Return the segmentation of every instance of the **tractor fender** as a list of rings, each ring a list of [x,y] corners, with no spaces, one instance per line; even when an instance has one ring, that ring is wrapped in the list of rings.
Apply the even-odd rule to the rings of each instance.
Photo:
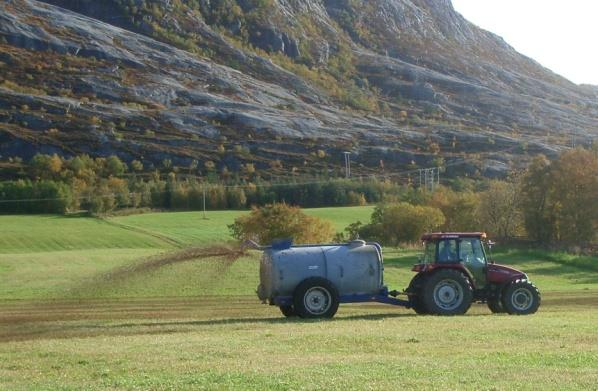
[[[448,269],[457,270],[463,273],[468,279],[473,289],[476,289],[473,276],[462,264],[458,263],[450,263],[445,264],[432,264],[426,265],[426,268],[420,271],[418,275],[421,274],[426,275],[430,275],[434,273],[438,270]]]

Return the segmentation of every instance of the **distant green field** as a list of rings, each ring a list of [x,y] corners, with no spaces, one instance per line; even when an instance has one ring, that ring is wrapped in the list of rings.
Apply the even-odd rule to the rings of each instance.
[[[114,297],[182,296],[209,293],[197,279],[205,268],[205,263],[187,262],[129,280],[121,286],[111,284],[91,290],[79,289],[98,275],[120,266],[132,263],[154,254],[190,245],[206,245],[233,240],[226,225],[232,224],[235,218],[246,212],[234,211],[212,211],[207,213],[205,220],[201,212],[152,213],[110,218],[105,220],[83,217],[45,216],[0,216],[0,226],[2,230],[0,237],[0,299],[20,299],[109,296]],[[252,294],[256,286],[257,266],[254,258],[237,262],[227,272],[227,283],[215,288],[215,294]],[[356,220],[368,221],[373,207],[337,208],[307,209],[306,213],[331,220],[339,231]],[[239,279],[235,273],[241,274],[247,278]]]
[[[112,222],[158,234],[165,235],[184,244],[202,244],[225,241],[232,239],[227,226],[233,223],[235,218],[246,212],[236,211],[211,211],[206,214],[205,220],[202,212],[155,213],[134,215],[108,219]],[[372,205],[362,207],[324,208],[303,210],[308,214],[332,221],[337,231],[341,232],[350,224],[357,221],[368,222],[373,211]]]
[[[0,299],[39,299],[74,297],[122,297],[189,296],[206,294],[253,295],[257,282],[257,254],[243,258],[229,267],[219,283],[208,286],[200,281],[211,278],[209,273],[218,265],[218,261],[185,262],[130,278],[125,282],[94,285],[92,290],[82,289],[94,278],[116,267],[142,262],[146,257],[190,245],[207,245],[231,240],[227,226],[243,212],[231,211],[208,212],[205,221],[199,212],[153,213],[110,218],[106,221],[94,218],[49,216],[0,216],[0,222],[3,229],[0,239]],[[564,291],[594,289],[598,283],[597,257],[574,257],[563,254],[549,254],[545,252],[502,249],[497,246],[496,261],[524,269],[544,291]],[[387,248],[385,252],[386,282],[391,288],[404,288],[413,274],[410,270],[411,265],[416,262],[418,251]],[[307,209],[306,213],[333,221],[338,231],[357,220],[368,221],[373,207]]]
[[[209,212],[205,221],[198,212],[155,213],[100,219],[50,216],[0,216],[0,389],[91,389],[141,390],[152,389],[328,389],[332,390],[367,389],[594,389],[598,378],[598,258],[496,247],[495,260],[524,269],[542,290],[543,304],[537,315],[521,317],[490,314],[485,305],[474,305],[465,317],[416,316],[411,310],[376,304],[343,305],[333,321],[307,321],[282,318],[277,308],[260,304],[254,292],[258,282],[259,252],[253,252],[233,262],[218,258],[188,260],[115,278],[115,271],[145,264],[149,256],[159,257],[191,245],[207,246],[231,240],[227,227],[241,211]],[[403,289],[412,276],[411,265],[416,262],[418,250],[385,248],[385,282],[392,289]],[[339,231],[356,220],[368,221],[373,207],[311,209],[305,212],[332,220]]]
[[[79,217],[49,216],[0,216],[0,254],[4,254],[83,250],[131,248],[163,248],[166,244],[159,239],[142,233],[132,232],[127,232],[100,219]]]

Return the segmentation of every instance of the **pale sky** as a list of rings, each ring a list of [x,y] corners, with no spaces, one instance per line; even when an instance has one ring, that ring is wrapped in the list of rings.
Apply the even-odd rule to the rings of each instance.
[[[518,51],[532,58],[544,66],[578,84],[591,84],[598,85],[598,0],[453,0],[454,8],[471,22],[502,37]]]

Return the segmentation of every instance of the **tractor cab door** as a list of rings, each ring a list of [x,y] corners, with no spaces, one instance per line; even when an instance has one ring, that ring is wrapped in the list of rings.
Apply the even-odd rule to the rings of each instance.
[[[481,289],[485,287],[487,283],[487,266],[485,254],[480,239],[476,238],[462,238],[459,242],[459,259],[473,276],[476,289]]]

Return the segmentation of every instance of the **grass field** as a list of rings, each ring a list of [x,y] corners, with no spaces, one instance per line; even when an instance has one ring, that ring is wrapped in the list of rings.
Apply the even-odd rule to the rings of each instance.
[[[190,245],[209,245],[230,240],[226,226],[241,212],[210,212],[206,221],[200,213],[156,213],[99,219],[49,216],[0,216],[0,389],[336,389],[598,389],[598,259],[526,250],[504,249],[495,254],[496,260],[525,270],[542,290],[543,302],[539,312],[532,316],[491,315],[484,305],[476,305],[463,317],[417,316],[410,310],[374,304],[341,306],[336,318],[326,322],[282,319],[277,308],[260,304],[255,296],[259,255],[256,251],[233,262],[218,258],[188,260],[153,269],[143,269],[115,278],[124,265],[144,265],[148,257],[169,253]],[[385,249],[385,282],[392,288],[405,288],[412,274],[409,270],[418,255],[415,250]],[[332,220],[339,231],[355,220],[367,221],[373,208],[308,209],[308,213]]]

